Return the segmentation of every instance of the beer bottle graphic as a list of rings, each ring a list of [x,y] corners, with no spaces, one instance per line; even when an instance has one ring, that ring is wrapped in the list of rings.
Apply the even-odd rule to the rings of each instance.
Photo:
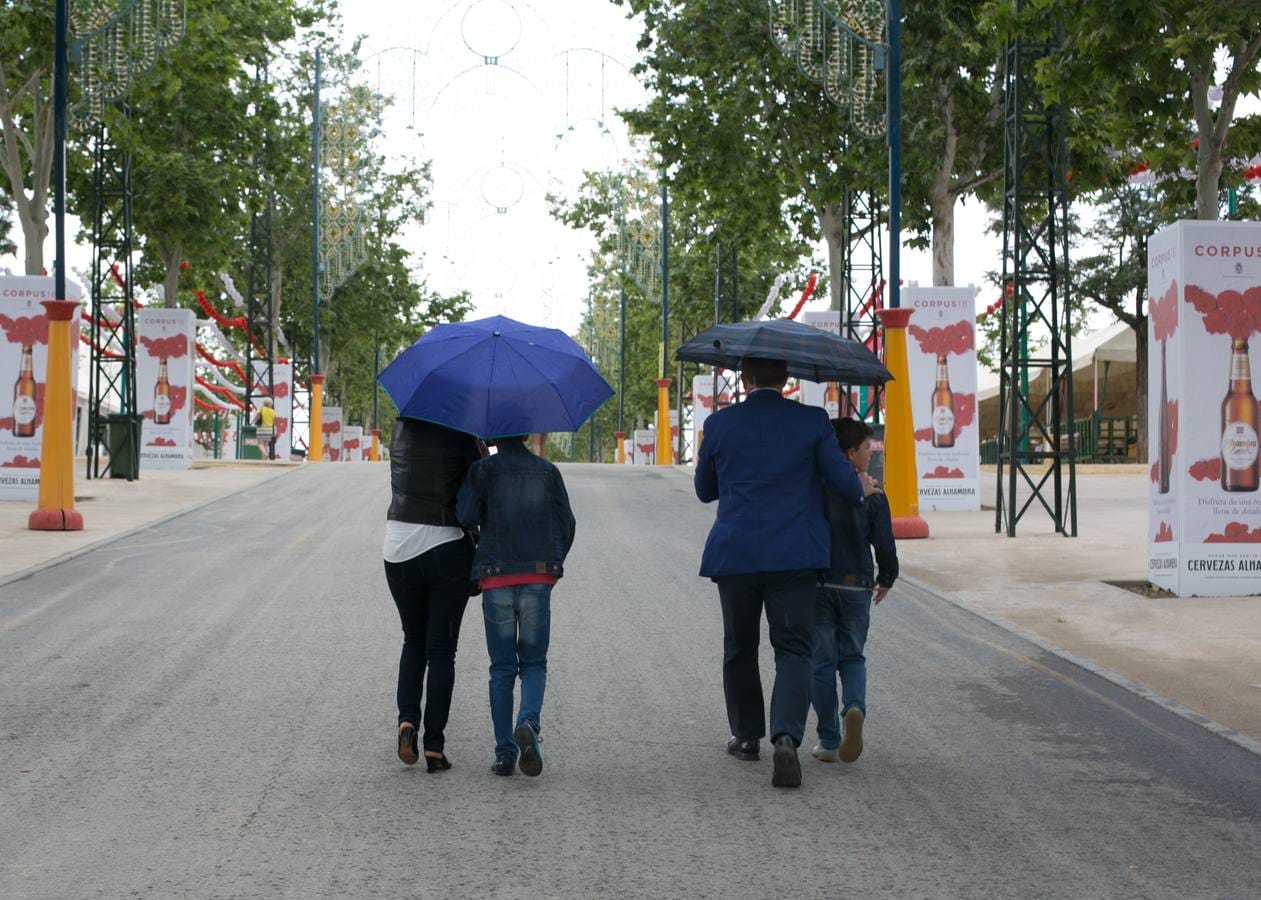
[[[36,384],[33,372],[33,347],[29,344],[23,344],[21,354],[19,376],[14,387],[13,411],[12,416],[12,432],[15,437],[34,437],[36,430]]]
[[[931,421],[932,433],[932,447],[953,447],[955,443],[954,397],[949,382],[947,360],[945,354],[938,354],[937,359],[937,369],[935,386],[931,397],[932,409]]]
[[[1224,490],[1234,492],[1255,492],[1259,486],[1258,467],[1258,404],[1252,389],[1251,380],[1248,343],[1246,339],[1234,338],[1232,342],[1230,369],[1230,386],[1221,407],[1222,432],[1221,445],[1221,485]]]
[[[160,358],[158,378],[154,390],[154,424],[159,425],[169,425],[171,420],[171,394],[168,373],[167,358]]]
[[[1171,424],[1169,416],[1167,394],[1166,360],[1165,343],[1161,341],[1161,378],[1158,420],[1158,460],[1157,464],[1158,480],[1158,493],[1165,494],[1169,493],[1172,462]]]

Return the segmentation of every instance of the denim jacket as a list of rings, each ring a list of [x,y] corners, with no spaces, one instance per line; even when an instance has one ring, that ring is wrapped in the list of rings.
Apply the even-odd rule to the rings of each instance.
[[[877,585],[891,587],[898,576],[898,561],[891,523],[891,515],[887,499],[881,492],[867,497],[861,506],[854,506],[827,491],[824,505],[831,533],[830,546],[830,571],[824,583],[830,585],[841,585],[871,589]],[[878,575],[873,565],[872,548],[879,567]]]
[[[533,454],[523,443],[500,444],[497,454],[477,462],[470,468],[457,499],[457,515],[463,527],[481,530],[472,570],[473,579],[532,573],[563,576],[563,562],[572,544],[575,533],[575,522],[560,472],[552,463]]]

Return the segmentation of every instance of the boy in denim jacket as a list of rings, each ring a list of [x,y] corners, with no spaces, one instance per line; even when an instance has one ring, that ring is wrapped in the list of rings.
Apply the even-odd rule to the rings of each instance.
[[[825,510],[831,531],[830,572],[816,594],[811,701],[817,714],[819,742],[811,754],[823,762],[855,762],[862,752],[862,732],[866,711],[866,672],[864,648],[869,626],[871,605],[883,601],[899,572],[888,501],[882,492],[866,497],[861,507],[839,501],[825,493]],[[870,461],[872,428],[861,421],[847,418],[832,421],[841,450],[858,472],[866,472]],[[842,681],[841,702],[844,734],[842,739],[836,685],[837,673]],[[873,548],[878,566],[878,574],[872,562]]]
[[[480,583],[490,664],[489,697],[496,744],[492,773],[509,776],[517,765],[526,776],[539,776],[543,767],[538,735],[546,680],[547,654],[550,637],[550,596],[552,587],[563,574],[563,562],[574,540],[575,523],[562,477],[554,464],[530,452],[522,435],[489,441],[499,452],[472,464],[457,497],[456,513],[462,527],[481,530],[470,576]],[[521,684],[520,707],[513,727],[513,693],[518,676]]]

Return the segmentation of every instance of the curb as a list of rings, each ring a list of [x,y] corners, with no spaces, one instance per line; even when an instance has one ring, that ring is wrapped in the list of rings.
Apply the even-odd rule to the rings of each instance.
[[[175,511],[159,518],[75,549],[54,558],[19,571],[11,575],[0,577],[0,588],[27,578],[139,533],[200,510],[210,505],[268,485],[291,472],[300,470],[303,466],[294,466],[278,473],[275,477],[259,483],[242,487],[230,493],[207,499],[192,506]]]
[[[1206,717],[1123,676],[1045,640],[1032,631],[1001,618],[970,607],[946,595],[920,579],[902,574],[899,579],[930,595],[982,620],[1011,633],[1043,650],[1104,680],[1218,736],[1261,758],[1261,742]]]

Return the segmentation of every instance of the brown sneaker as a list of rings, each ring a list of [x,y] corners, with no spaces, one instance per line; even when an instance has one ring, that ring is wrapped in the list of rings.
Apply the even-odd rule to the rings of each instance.
[[[419,759],[417,729],[408,723],[400,727],[398,734],[398,755],[401,761],[408,765],[415,765]]]
[[[838,755],[840,760],[847,763],[852,763],[860,757],[863,749],[863,729],[864,715],[862,711],[856,707],[852,707],[843,715],[843,723],[844,727],[842,740],[839,746]]]

